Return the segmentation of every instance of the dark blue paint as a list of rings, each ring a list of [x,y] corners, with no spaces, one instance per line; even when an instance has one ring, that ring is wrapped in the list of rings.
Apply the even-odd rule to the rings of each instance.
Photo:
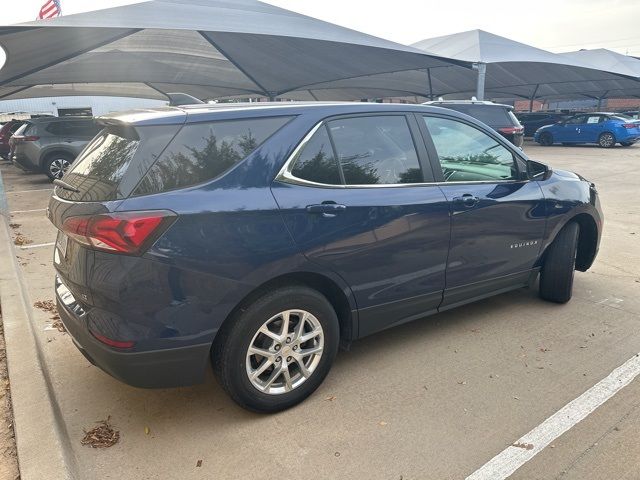
[[[553,173],[547,180],[466,184],[429,183],[417,186],[358,188],[320,188],[274,181],[285,160],[316,123],[332,115],[385,112],[436,113],[471,122],[496,138],[500,138],[487,127],[453,111],[431,107],[356,103],[333,105],[300,105],[269,108],[187,108],[118,115],[112,121],[147,125],[277,115],[294,116],[293,120],[225,175],[213,181],[185,189],[105,203],[65,202],[54,194],[50,202],[50,219],[58,227],[70,216],[103,212],[167,209],[178,214],[174,223],[141,258],[89,250],[70,240],[67,259],[56,265],[58,276],[88,311],[83,319],[62,306],[62,318],[72,326],[74,337],[100,363],[118,357],[104,369],[130,383],[146,386],[185,384],[203,379],[209,348],[222,324],[247,296],[268,282],[288,276],[324,278],[344,294],[351,313],[351,340],[474,298],[520,286],[539,265],[543,252],[563,225],[577,214],[587,214],[598,226],[598,239],[601,223],[598,201],[588,182],[568,172]],[[145,373],[127,371],[124,353],[109,349],[88,335],[87,325],[108,337],[137,342],[127,358]],[[327,216],[307,211],[306,206],[332,202],[346,207]],[[467,193],[479,198],[477,204],[465,207],[452,200]],[[506,144],[524,163],[527,159],[521,151]],[[182,369],[189,369],[189,376],[169,374]],[[515,244],[529,242],[529,247],[510,248]]]

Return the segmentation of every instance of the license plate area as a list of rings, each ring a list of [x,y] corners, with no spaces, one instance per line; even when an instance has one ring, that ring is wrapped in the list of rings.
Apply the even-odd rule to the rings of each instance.
[[[66,260],[67,256],[68,242],[68,236],[62,232],[59,231],[57,236],[55,250],[54,260],[56,264],[60,264],[62,259]]]

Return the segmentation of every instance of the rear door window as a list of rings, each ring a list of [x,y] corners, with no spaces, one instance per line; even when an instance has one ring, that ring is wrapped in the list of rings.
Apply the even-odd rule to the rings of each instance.
[[[335,151],[347,185],[390,184],[421,183],[423,179],[416,150],[406,118],[400,115],[390,116],[367,116],[333,120],[327,124],[335,147]]]
[[[291,172],[292,175],[300,179],[316,183],[332,185],[342,184],[339,167],[335,157],[326,125],[322,125],[311,138],[296,155]]]
[[[146,195],[191,186],[215,179],[230,169],[254,151],[266,140],[287,123],[293,117],[270,117],[211,122],[196,124],[188,124],[183,127],[140,183],[132,195]]]

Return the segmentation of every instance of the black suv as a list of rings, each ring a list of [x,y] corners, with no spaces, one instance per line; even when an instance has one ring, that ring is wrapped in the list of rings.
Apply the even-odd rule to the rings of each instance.
[[[540,128],[547,125],[552,125],[570,118],[570,114],[551,112],[528,112],[524,113],[519,113],[515,115],[524,128],[524,137],[533,137],[536,131]]]
[[[499,104],[488,101],[466,100],[440,100],[436,101],[425,102],[425,105],[439,106],[457,111],[468,115],[482,122],[491,127],[516,146],[522,148],[524,140],[524,129],[513,112],[513,107],[509,105]]]

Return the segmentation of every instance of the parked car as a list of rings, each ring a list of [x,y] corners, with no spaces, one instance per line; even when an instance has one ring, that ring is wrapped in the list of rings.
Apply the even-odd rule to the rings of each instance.
[[[630,146],[640,139],[640,122],[619,114],[597,112],[593,113],[576,115],[556,124],[542,127],[535,132],[534,140],[542,145],[548,146],[556,143],[569,144],[577,144],[594,143],[604,148],[613,148],[617,142],[626,147]]]
[[[541,127],[548,125],[552,125],[561,121],[565,120],[572,115],[552,112],[528,112],[526,113],[519,113],[515,115],[524,128],[524,137],[533,137],[536,131]]]
[[[1,126],[0,131],[0,158],[8,159],[10,149],[9,145],[9,141],[11,137],[18,129],[24,122],[20,120],[11,120]]]
[[[90,117],[42,117],[25,121],[24,125],[12,137],[10,143],[10,158],[16,166],[24,170],[46,173],[51,179],[61,178],[76,157],[93,137],[98,133],[101,127]]]
[[[634,111],[630,111],[622,112],[622,115],[628,117],[630,117],[635,120],[639,120],[640,118],[640,111],[636,110]]]
[[[522,148],[524,141],[524,129],[513,112],[513,107],[509,105],[498,104],[490,101],[464,100],[439,100],[426,102],[425,105],[438,106],[451,109],[468,115],[486,124],[495,130],[516,146]]]
[[[93,139],[55,188],[46,212],[58,231],[54,257],[56,295],[59,313],[75,344],[89,360],[122,381],[140,387],[169,387],[203,382],[209,359],[222,386],[244,408],[267,412],[288,408],[312,394],[328,373],[340,343],[345,344],[387,328],[500,293],[530,285],[540,275],[540,297],[556,303],[571,299],[574,269],[587,271],[597,254],[603,219],[595,186],[578,175],[536,162],[484,124],[452,110],[418,105],[354,103],[336,104],[290,104],[196,105],[116,114],[100,119],[107,127]]]

